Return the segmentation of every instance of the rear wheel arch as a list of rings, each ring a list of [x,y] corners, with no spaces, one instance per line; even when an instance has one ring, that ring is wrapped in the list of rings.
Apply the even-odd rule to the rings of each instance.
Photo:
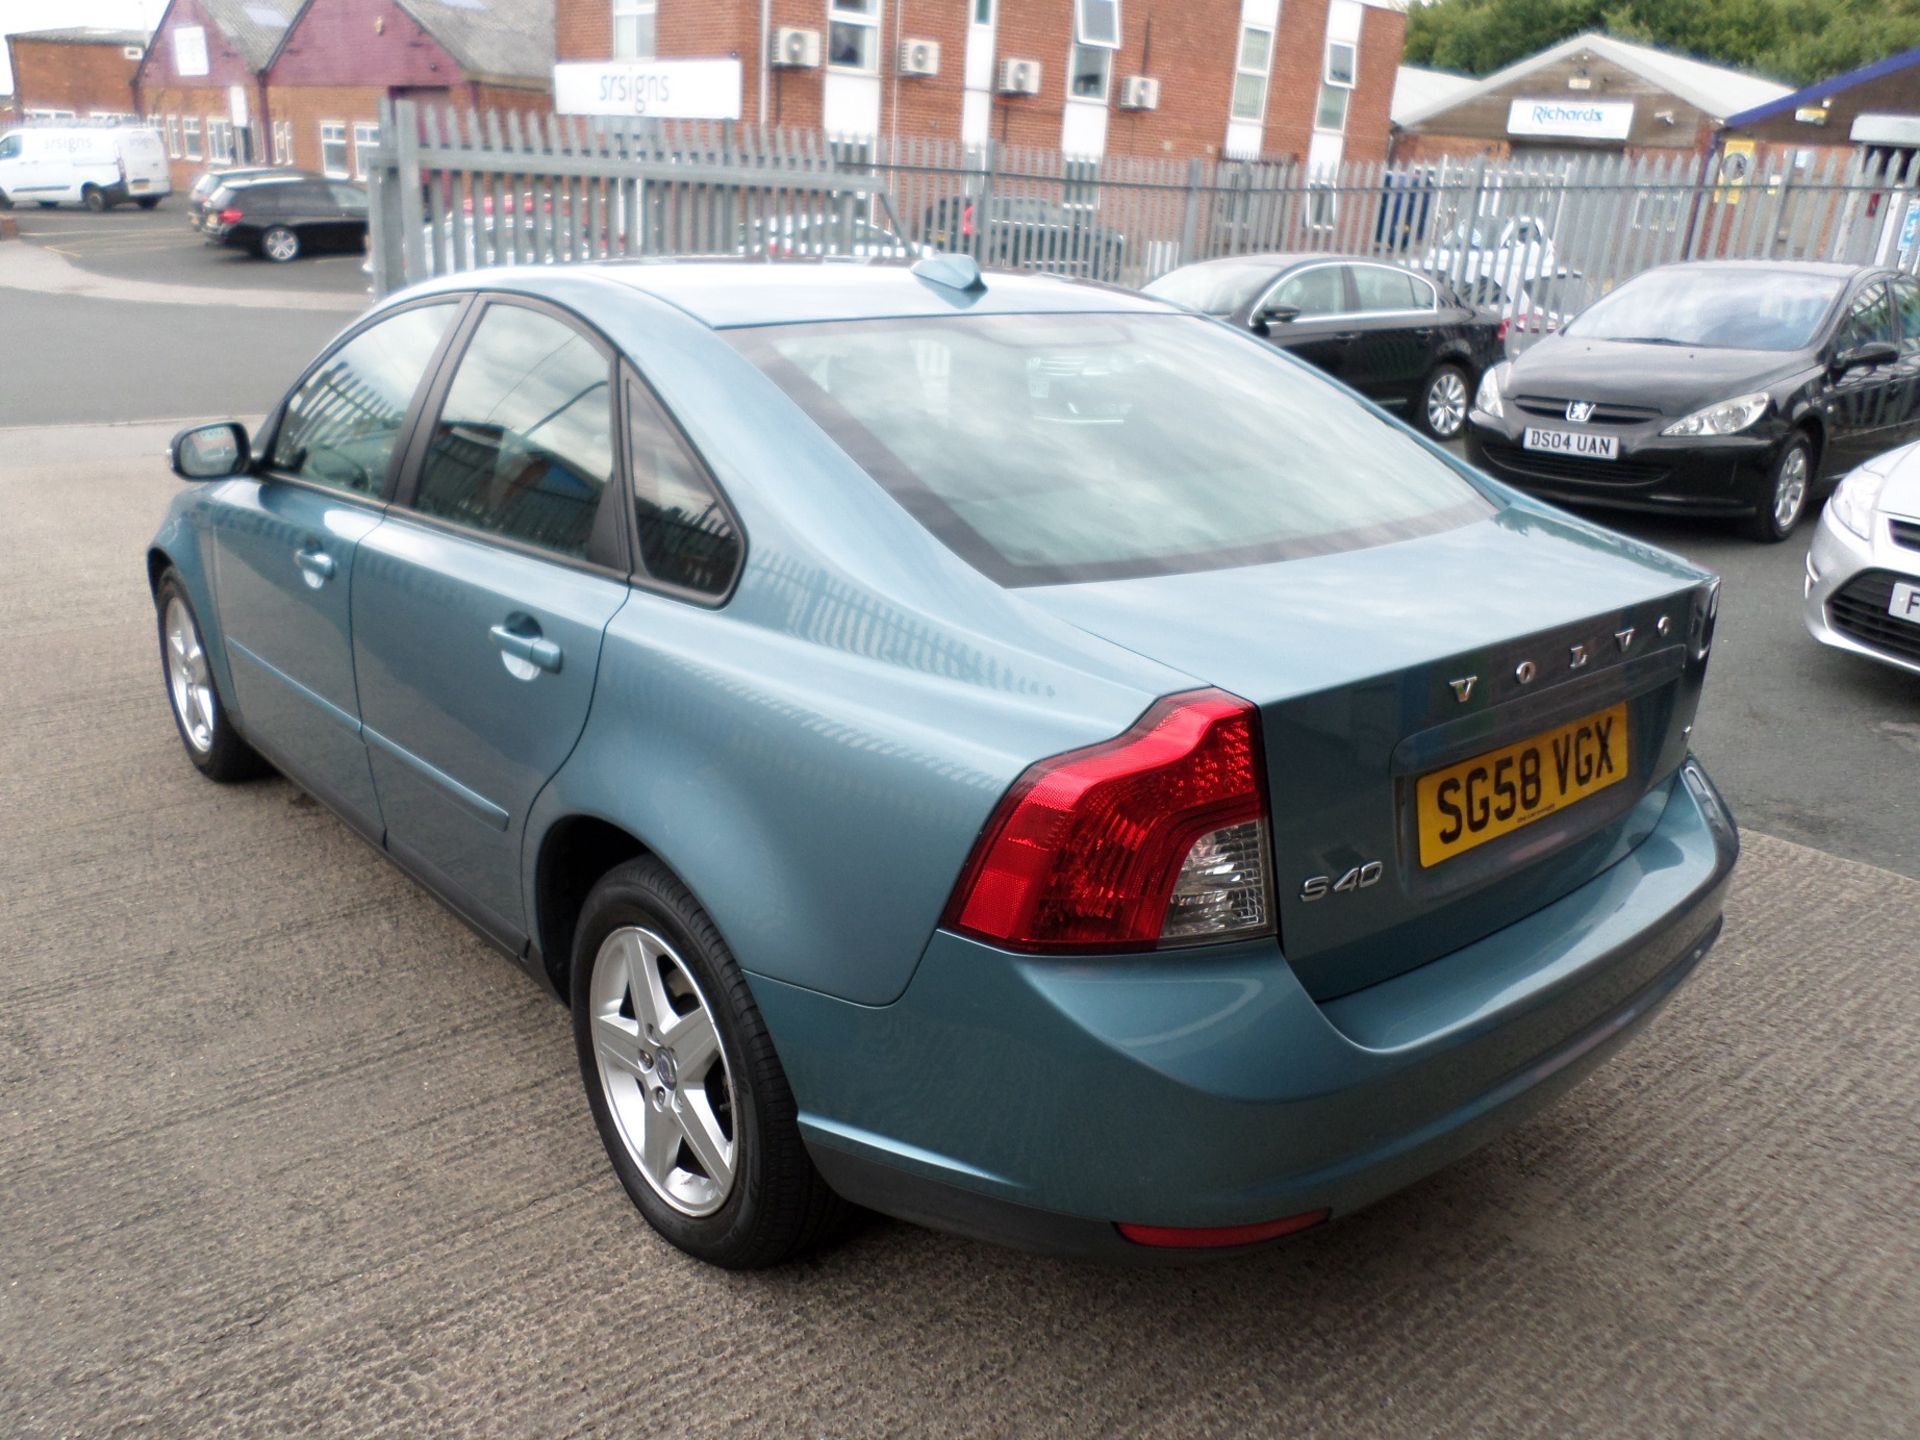
[[[617,866],[655,853],[628,830],[595,815],[573,814],[555,821],[542,836],[534,870],[534,934],[548,982],[563,999],[569,998],[573,942],[586,899],[599,880]]]

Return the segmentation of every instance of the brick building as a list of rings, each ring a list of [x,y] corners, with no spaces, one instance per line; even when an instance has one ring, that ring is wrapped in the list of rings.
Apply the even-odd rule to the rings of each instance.
[[[1665,155],[1689,151],[1706,156],[1728,116],[1787,94],[1788,87],[1742,71],[1713,65],[1595,32],[1574,36],[1467,86],[1443,91],[1426,103],[1402,111],[1397,120],[1392,158],[1403,161],[1481,156],[1528,159],[1591,154]]]
[[[496,0],[488,6],[469,0],[304,0],[266,67],[267,108],[272,120],[273,158],[340,177],[366,178],[364,152],[378,140],[379,105],[384,98],[411,99],[434,107],[543,114],[550,112],[554,37],[554,0]]]
[[[134,80],[136,107],[165,138],[176,188],[186,188],[207,167],[266,160],[270,153],[270,129],[263,74],[300,0],[169,0]]]
[[[990,139],[1076,154],[1295,159],[1319,165],[1386,157],[1391,99],[1404,36],[1404,15],[1390,6],[1357,0],[1191,0],[920,0],[771,0],[757,0],[556,0],[556,54],[561,61],[736,57],[743,65],[742,119],[855,136],[937,137],[977,144]],[[1154,105],[1143,106],[1137,77],[1158,82]]]
[[[1873,162],[1900,174],[1920,156],[1920,47],[1813,84],[1728,118],[1720,140],[1723,153],[1738,154],[1743,147],[1752,153],[1758,176],[1823,168],[1835,154]]]
[[[88,27],[16,33],[6,38],[14,80],[15,102],[25,119],[117,120],[137,115],[132,81],[144,55],[147,38],[144,32]]]

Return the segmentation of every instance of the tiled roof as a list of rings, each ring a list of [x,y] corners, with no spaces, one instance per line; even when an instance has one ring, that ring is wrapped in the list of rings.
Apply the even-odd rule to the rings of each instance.
[[[467,76],[551,81],[554,61],[554,0],[398,0],[399,5],[445,48]]]

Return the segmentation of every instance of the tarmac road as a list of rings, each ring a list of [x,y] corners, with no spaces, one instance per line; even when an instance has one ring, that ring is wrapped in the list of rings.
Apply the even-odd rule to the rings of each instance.
[[[323,811],[279,780],[226,789],[202,781],[183,758],[163,701],[140,553],[172,485],[154,460],[164,427],[0,435],[0,602],[9,618],[0,820],[0,1433],[42,1435],[1170,1435],[1911,1437],[1919,1410],[1920,988],[1914,981],[1920,882],[1750,832],[1722,943],[1651,1031],[1554,1110],[1416,1189],[1273,1252],[1203,1269],[1135,1273],[1065,1265],[880,1221],[813,1261],[769,1275],[729,1276],[684,1260],[650,1235],[611,1176],[586,1113],[563,1012]]]

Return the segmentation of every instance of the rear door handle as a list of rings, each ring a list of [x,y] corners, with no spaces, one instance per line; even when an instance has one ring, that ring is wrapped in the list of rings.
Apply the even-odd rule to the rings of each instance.
[[[308,578],[308,583],[316,588],[334,576],[336,569],[335,561],[323,551],[303,548],[295,552],[295,562]]]
[[[527,634],[504,625],[494,625],[489,632],[495,645],[506,655],[517,659],[550,673],[557,673],[562,669],[563,652],[558,644],[537,634]]]
[[[1328,337],[1335,342],[1350,343],[1359,340],[1359,332],[1342,332]]]

